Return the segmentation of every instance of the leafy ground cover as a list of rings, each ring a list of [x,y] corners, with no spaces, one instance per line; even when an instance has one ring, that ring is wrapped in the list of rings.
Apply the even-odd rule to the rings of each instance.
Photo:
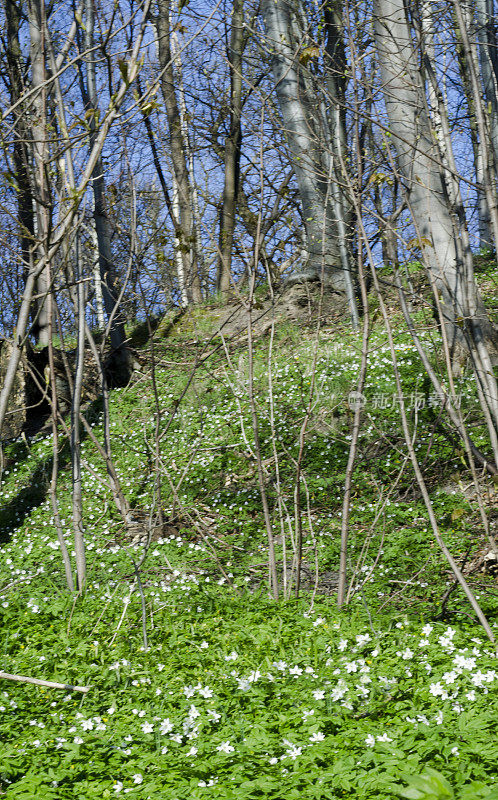
[[[123,598],[115,594],[101,622],[90,628],[107,597],[88,597],[73,609],[66,599],[9,603],[2,611],[6,664],[10,670],[93,686],[83,699],[29,686],[16,686],[2,692],[2,779],[6,797],[108,797],[126,793],[138,798],[238,797],[389,798],[398,796],[403,773],[418,774],[427,763],[449,776],[457,787],[475,780],[483,788],[493,788],[498,750],[494,735],[498,708],[496,657],[472,628],[414,623],[400,617],[389,630],[375,631],[359,615],[340,617],[322,600],[310,614],[305,603],[274,604],[249,596],[241,599],[217,588],[207,590],[196,578],[181,580],[182,599],[173,591],[150,603],[154,621],[147,653],[140,641],[140,606],[133,596],[126,606],[127,632],[110,645],[112,630],[124,608]]]
[[[161,478],[168,532],[153,541],[138,580],[134,566],[143,546],[126,538],[106,483],[104,467],[88,439],[83,442],[85,519],[89,577],[86,594],[76,600],[67,595],[47,490],[52,444],[48,434],[7,446],[2,492],[6,504],[0,520],[0,607],[4,671],[92,687],[86,696],[6,682],[0,684],[0,785],[6,798],[134,797],[139,798],[393,798],[496,797],[498,670],[496,656],[457,591],[441,609],[441,598],[452,582],[436,548],[404,454],[390,356],[383,331],[374,329],[351,517],[350,571],[357,567],[348,612],[336,612],[333,597],[303,592],[303,597],[275,603],[266,599],[267,549],[254,461],[246,348],[234,346],[227,357],[220,346],[201,365],[176,412],[199,344],[189,331],[158,345],[156,379],[162,415]],[[342,487],[350,437],[349,393],[354,387],[359,364],[358,339],[345,329],[321,332],[303,466],[305,561],[322,574],[337,568]],[[311,390],[314,337],[289,327],[278,332],[271,356],[273,407],[269,401],[269,343],[262,339],[255,351],[255,392],[270,509],[276,523],[277,487],[274,456],[278,454],[280,495],[291,506],[302,416]],[[418,427],[417,448],[446,541],[458,559],[480,545],[475,502],[460,490],[467,473],[460,447],[435,424],[437,412],[411,340],[398,331],[395,343],[412,426]],[[110,410],[113,454],[124,491],[136,513],[152,507],[156,480],[154,459],[155,403],[145,357],[143,370],[127,388],[113,391]],[[478,575],[470,579],[493,626],[498,627],[495,578]],[[473,385],[463,376],[458,389],[477,444],[484,444]],[[58,497],[64,526],[70,541],[70,471],[63,452]],[[99,408],[89,411],[95,433],[101,435]],[[203,535],[188,523],[189,513],[203,520]],[[437,332],[426,337],[437,353]],[[283,560],[282,541],[278,541],[276,558]]]

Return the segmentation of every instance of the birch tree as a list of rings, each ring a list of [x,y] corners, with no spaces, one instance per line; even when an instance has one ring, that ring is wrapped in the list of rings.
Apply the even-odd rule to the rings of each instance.
[[[203,301],[199,277],[197,270],[194,218],[188,161],[187,149],[182,129],[181,113],[177,99],[174,66],[174,56],[171,45],[171,0],[159,0],[154,21],[157,38],[161,87],[168,124],[168,133],[175,191],[177,195],[179,217],[176,228],[178,243],[177,248],[180,252],[183,264],[183,273],[186,283],[188,298],[197,303]]]
[[[119,305],[119,297],[122,289],[112,255],[111,240],[111,229],[106,206],[106,193],[103,158],[101,154],[96,162],[91,181],[94,201],[93,214],[98,255],[99,270],[94,276],[97,300],[101,292],[104,307],[109,323],[109,334],[115,360],[119,361],[126,372],[125,331],[125,321]],[[93,148],[98,130],[97,121],[100,113],[97,94],[96,63],[94,33],[95,17],[94,0],[85,0],[85,23],[83,31],[83,45],[85,53],[86,82],[83,75],[83,63],[79,64],[80,83],[86,115],[88,121],[90,150]]]

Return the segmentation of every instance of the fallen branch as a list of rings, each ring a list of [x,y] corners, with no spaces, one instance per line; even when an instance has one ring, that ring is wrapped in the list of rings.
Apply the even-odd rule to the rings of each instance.
[[[83,693],[87,693],[91,687],[74,686],[69,684],[47,681],[42,680],[20,675],[15,675],[3,672],[0,671],[0,679],[15,681],[24,683],[28,683],[40,686],[57,689],[62,689],[70,691],[78,691]]]

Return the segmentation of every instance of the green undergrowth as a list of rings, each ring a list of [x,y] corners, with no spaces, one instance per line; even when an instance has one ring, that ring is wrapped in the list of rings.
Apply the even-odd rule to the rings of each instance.
[[[150,344],[144,344],[140,368],[127,388],[111,392],[110,423],[113,456],[120,481],[136,520],[136,537],[126,531],[107,484],[105,466],[88,437],[82,439],[84,514],[89,579],[83,597],[70,597],[66,591],[48,489],[52,465],[52,440],[48,434],[6,445],[0,518],[0,608],[4,672],[91,687],[87,694],[0,682],[0,785],[6,798],[130,797],[135,798],[373,798],[418,797],[493,797],[498,751],[494,734],[498,709],[497,659],[458,589],[441,602],[453,581],[435,543],[406,454],[388,340],[377,321],[372,331],[361,434],[352,491],[348,572],[351,580],[349,609],[339,614],[325,576],[337,571],[342,500],[360,358],[360,338],[341,324],[320,330],[316,360],[314,334],[288,325],[278,328],[271,348],[267,337],[255,343],[254,392],[269,509],[277,540],[276,555],[280,575],[293,544],[288,534],[284,554],[278,510],[284,508],[284,531],[294,518],[295,470],[304,415],[312,398],[304,439],[300,504],[303,511],[304,565],[319,578],[314,595],[305,582],[300,599],[268,600],[268,549],[258,481],[249,392],[249,359],[243,345],[230,342],[228,356],[211,334],[211,320],[193,336],[188,325],[157,335],[154,355],[160,422],[150,376]],[[484,543],[476,502],[463,491],[469,475],[461,444],[440,425],[440,408],[409,337],[396,323],[395,344],[404,401],[416,447],[443,536],[458,562],[470,561]],[[455,388],[477,446],[487,449],[473,381],[464,373]],[[61,439],[58,501],[63,527],[71,549],[71,475],[67,444]],[[137,581],[135,565],[144,552],[140,536],[155,509],[158,468],[166,528],[155,533]],[[468,577],[492,625],[498,626],[495,578],[479,574]],[[422,334],[436,370],[441,353],[437,331],[431,326]],[[102,438],[102,413],[94,407],[88,417],[96,435]],[[157,424],[161,435],[158,461],[154,439]]]
[[[85,696],[30,686],[7,684],[0,694],[2,744],[0,773],[6,798],[113,797],[124,792],[135,798],[284,798],[393,798],[404,788],[403,774],[419,774],[427,764],[448,775],[457,789],[472,779],[492,789],[498,750],[494,735],[496,716],[496,658],[472,626],[425,625],[393,614],[389,627],[373,628],[361,612],[339,616],[328,602],[319,601],[311,613],[307,602],[278,604],[250,596],[237,597],[231,592],[184,577],[175,591],[148,593],[148,651],[144,649],[141,633],[141,610],[136,594],[124,605],[122,592],[111,596],[95,588],[76,604],[63,596],[38,597],[48,586],[43,579],[34,581],[30,590],[42,605],[12,599],[2,611],[5,668],[10,671],[91,687]],[[116,634],[124,610],[127,616]]]

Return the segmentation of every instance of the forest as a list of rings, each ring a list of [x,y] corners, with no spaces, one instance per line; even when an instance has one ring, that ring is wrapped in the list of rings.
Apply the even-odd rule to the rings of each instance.
[[[10,800],[98,800],[126,795],[137,800],[396,800],[498,800],[498,122],[498,8],[489,0],[0,0],[0,796]]]

